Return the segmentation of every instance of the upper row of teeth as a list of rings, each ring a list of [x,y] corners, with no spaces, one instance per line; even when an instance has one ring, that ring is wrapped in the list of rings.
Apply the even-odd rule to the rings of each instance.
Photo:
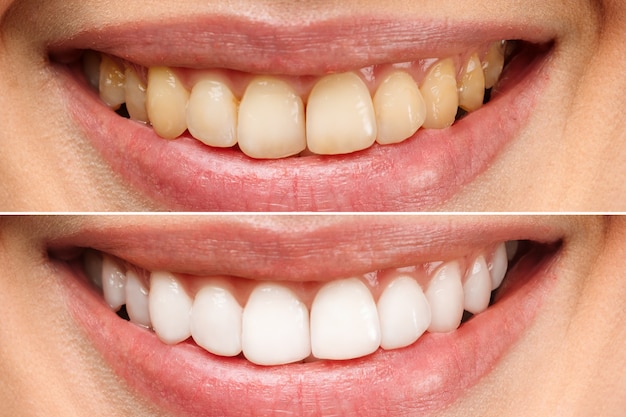
[[[84,70],[91,84],[98,89],[102,100],[115,110],[125,103],[131,119],[151,124],[158,136],[169,139],[177,138],[187,130],[193,137],[210,146],[229,147],[236,145],[247,155],[254,158],[280,158],[304,153],[325,154],[344,154],[368,148],[376,142],[380,144],[398,143],[412,137],[419,128],[441,129],[453,125],[459,107],[468,112],[477,110],[482,106],[486,89],[491,88],[499,79],[504,63],[504,42],[495,42],[484,51],[473,53],[461,63],[449,58],[434,60],[421,82],[416,81],[408,65],[388,65],[380,80],[374,92],[374,83],[366,79],[365,71],[331,74],[318,79],[310,90],[301,95],[295,86],[283,77],[257,76],[250,80],[241,97],[236,97],[232,90],[232,81],[221,71],[200,72],[190,81],[181,79],[179,70],[166,67],[152,67],[147,70],[147,82],[143,81],[134,66],[118,62],[105,55],[86,54],[83,60]]]
[[[371,354],[379,348],[395,349],[411,345],[425,332],[451,332],[460,325],[464,310],[474,314],[484,311],[490,303],[491,292],[500,286],[508,267],[508,261],[516,249],[517,242],[506,242],[473,258],[431,263],[426,266],[379,271],[373,281],[371,274],[327,282],[307,295],[294,284],[243,280],[251,287],[246,295],[229,280],[218,278],[202,280],[193,287],[170,272],[152,271],[147,280],[141,276],[148,271],[139,272],[133,267],[127,267],[110,256],[88,252],[85,258],[85,270],[90,279],[102,288],[106,303],[116,312],[124,304],[131,322],[153,330],[164,343],[175,344],[192,337],[196,344],[218,356],[235,356],[241,353],[251,362],[261,365],[275,365],[317,359],[344,360]]]

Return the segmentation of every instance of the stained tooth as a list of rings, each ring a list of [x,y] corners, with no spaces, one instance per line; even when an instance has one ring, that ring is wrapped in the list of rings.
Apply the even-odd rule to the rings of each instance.
[[[185,88],[180,80],[171,69],[164,67],[151,67],[148,71],[148,77],[147,96],[146,100],[147,106],[147,112],[151,123],[156,133],[160,136],[167,139],[172,139],[177,137],[183,133],[187,128],[186,117],[186,108],[189,97],[189,93]]]
[[[262,365],[277,365],[300,361],[308,357],[311,352],[308,308],[288,289],[278,284],[261,284],[254,289],[249,298],[243,313],[242,340],[243,354],[251,362]]]
[[[192,301],[185,291],[178,279],[169,272],[151,272],[150,282],[149,303],[149,312],[153,327],[158,337],[164,342],[168,344],[174,344],[185,340],[191,335],[190,328],[190,314],[192,306]]]
[[[492,286],[492,290],[494,290],[500,286],[506,274],[508,266],[508,260],[506,251],[506,247],[505,243],[500,243],[496,249],[489,265],[489,269],[491,274]]]
[[[151,327],[151,323],[149,311],[149,300],[148,291],[141,281],[137,274],[132,270],[128,270],[126,274],[127,279],[126,286],[126,309],[131,322],[147,328]]]
[[[392,281],[385,289],[379,299],[377,306],[381,329],[381,347],[385,349],[394,349],[410,345],[418,339],[427,329],[431,320],[431,311],[425,296],[420,286],[413,278],[406,276],[400,276]]]
[[[490,46],[486,55],[482,61],[482,67],[485,79],[485,88],[489,89],[493,87],[499,79],[503,69],[504,63],[504,54],[506,47],[506,43],[499,41],[494,43]]]
[[[484,100],[485,84],[485,77],[482,69],[480,60],[477,54],[473,54],[466,63],[463,69],[461,79],[458,84],[459,102],[459,107],[467,111],[474,111],[478,109],[482,106]]]
[[[313,302],[311,310],[311,344],[313,356],[323,359],[349,359],[364,356],[374,352],[379,347],[381,339],[380,326],[376,306],[368,288],[357,278],[347,279],[329,282],[320,289]]]
[[[102,287],[105,301],[114,311],[118,311],[122,305],[126,304],[126,293],[125,289],[126,281],[126,275],[120,266],[111,258],[107,256],[104,256],[102,262]]]
[[[377,129],[374,110],[369,90],[359,76],[354,73],[346,73],[329,75],[323,78],[313,87],[308,100],[306,112],[306,130],[307,144],[310,151],[317,154],[344,154],[368,148],[374,143],[377,135]]]
[[[458,107],[458,97],[455,66],[453,60],[449,58],[437,62],[429,71],[420,89],[426,105],[426,116],[423,127],[428,128],[440,129],[448,127],[452,125],[455,119]]]
[[[126,81],[126,86],[125,97],[126,107],[131,119],[138,121],[145,122],[149,122],[146,106],[146,86],[139,78],[135,70],[129,67],[127,68],[125,73]]]
[[[101,59],[99,54],[95,52],[91,51],[86,51],[83,55],[82,59],[82,63],[83,71],[89,84],[95,89],[99,89],[100,77],[100,71]]]
[[[286,82],[272,77],[262,76],[254,79],[248,86],[240,103],[237,132],[239,146],[244,153],[255,158],[278,158],[297,154],[306,148],[304,108],[301,98],[295,92]]]
[[[241,339],[242,327],[242,314],[243,310],[232,294],[230,287],[222,282],[214,281],[204,285],[196,295],[193,304],[191,316],[191,334],[196,343],[210,352],[222,356],[235,356],[241,353],[242,347]]]
[[[449,332],[455,330],[460,324],[463,314],[464,295],[461,280],[461,271],[458,263],[454,261],[445,263],[438,269],[433,277],[425,294],[431,309],[431,322],[428,328],[429,332]]]
[[[467,278],[463,286],[464,298],[464,309],[470,313],[477,314],[487,309],[490,299],[492,282],[487,264],[483,256],[479,256],[472,265]]]
[[[219,147],[231,147],[237,143],[237,100],[225,82],[216,76],[208,75],[201,78],[193,87],[189,100],[186,116],[189,131],[193,137],[210,146]]]
[[[123,68],[106,55],[103,55],[101,60],[99,82],[99,89],[100,97],[106,105],[115,110],[125,101],[125,73]]]
[[[402,71],[396,71],[388,76],[378,88],[374,96],[373,101],[378,129],[377,142],[381,144],[388,144],[401,142],[414,134],[425,121],[426,107],[418,86],[410,75]]]

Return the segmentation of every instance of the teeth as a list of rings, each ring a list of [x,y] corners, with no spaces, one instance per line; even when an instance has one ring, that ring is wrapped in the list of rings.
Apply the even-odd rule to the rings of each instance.
[[[311,344],[313,356],[322,359],[349,359],[367,355],[378,349],[381,339],[380,325],[375,303],[368,288],[356,277],[328,283],[321,288],[314,299],[311,311]]]
[[[462,319],[464,298],[460,267],[456,261],[443,264],[438,270],[429,285],[425,295],[431,308],[432,319],[428,329],[431,332],[438,332],[440,333],[453,331],[459,326]]]
[[[373,100],[378,129],[377,142],[381,144],[398,143],[412,136],[424,123],[426,115],[426,106],[418,86],[410,75],[402,71],[396,71],[387,77],[377,90]]]
[[[425,128],[441,129],[451,126],[454,122],[458,107],[458,97],[455,66],[452,59],[445,59],[436,63],[429,71],[420,89],[426,105],[426,117],[423,126]]]
[[[168,344],[175,344],[185,340],[191,335],[190,326],[190,314],[192,306],[192,301],[185,291],[178,279],[168,272],[152,272],[150,279],[149,310],[153,327],[158,337],[164,342]]]
[[[493,87],[499,79],[503,69],[504,63],[504,58],[506,46],[505,42],[499,41],[492,44],[482,62],[482,68],[484,72],[485,84],[485,88],[489,89]]]
[[[106,55],[102,57],[100,66],[99,87],[100,97],[105,104],[114,110],[118,109],[125,100],[125,74],[124,69],[108,57]]]
[[[308,357],[311,352],[309,329],[309,315],[307,307],[288,289],[278,284],[261,284],[254,289],[250,296],[243,313],[242,342],[244,356],[252,362],[261,365],[277,365],[300,361]]]
[[[237,100],[226,83],[217,76],[207,75],[194,85],[188,103],[186,118],[189,131],[193,137],[208,145],[216,147],[231,147],[237,143],[237,135],[236,131],[237,121]]]
[[[507,255],[507,259],[510,261],[514,258],[516,254],[519,247],[519,241],[515,240],[516,241],[507,241],[505,244]]]
[[[385,289],[379,299],[377,306],[381,329],[381,347],[385,349],[394,349],[407,346],[415,342],[427,329],[431,321],[431,311],[427,300],[420,286],[412,277],[400,276],[392,281]]]
[[[189,97],[189,93],[173,71],[164,67],[151,67],[148,71],[147,102],[147,111],[149,118],[156,133],[160,136],[167,139],[172,139],[178,137],[187,129],[186,118],[186,108]]]
[[[255,158],[279,158],[297,154],[306,148],[304,113],[304,107],[301,99],[287,83],[272,77],[257,77],[249,84],[243,97],[239,108],[238,137],[239,146],[244,153]]]
[[[484,99],[485,85],[485,77],[477,54],[473,54],[464,66],[460,82],[458,86],[459,100],[459,107],[467,111],[474,111],[482,107]]]
[[[464,309],[470,313],[477,314],[487,309],[490,299],[492,289],[492,285],[490,273],[484,257],[480,255],[474,262],[469,272],[469,274],[463,286],[464,298]]]
[[[489,269],[491,274],[492,284],[492,290],[498,288],[501,284],[506,274],[508,266],[508,260],[506,250],[506,245],[502,242],[496,249],[490,264],[489,265]]]
[[[125,100],[128,114],[134,120],[148,123],[149,120],[146,108],[146,86],[139,78],[134,69],[130,68],[126,68],[125,76],[126,80]]]
[[[150,328],[151,324],[149,309],[148,291],[141,281],[137,274],[133,270],[128,270],[126,274],[127,279],[126,286],[126,308],[130,321],[143,327]]]
[[[370,147],[375,141],[377,134],[377,130],[373,105],[368,88],[357,74],[350,72],[339,74],[330,75],[323,78],[313,87],[308,100],[306,112],[306,133],[308,149],[312,152],[318,154],[340,154],[353,152]]]
[[[118,311],[122,305],[126,304],[126,298],[125,285],[126,277],[120,266],[108,256],[103,258],[102,263],[102,287],[105,301],[114,311]]]
[[[101,60],[100,55],[92,51],[86,51],[83,55],[82,64],[84,73],[89,84],[95,89],[99,89],[100,77],[100,70]]]

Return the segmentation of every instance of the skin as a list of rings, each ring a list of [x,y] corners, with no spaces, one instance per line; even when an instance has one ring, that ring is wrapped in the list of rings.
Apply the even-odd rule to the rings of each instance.
[[[626,170],[625,120],[621,115],[625,104],[626,79],[618,76],[626,65],[626,56],[620,52],[626,35],[625,27],[626,7],[623,2],[580,0],[565,3],[555,0],[517,3],[482,0],[464,6],[454,2],[358,2],[290,2],[238,0],[211,4],[212,10],[259,17],[276,24],[297,16],[304,21],[368,10],[373,14],[399,13],[424,17],[459,16],[478,20],[492,16],[537,24],[554,31],[557,52],[551,59],[548,86],[528,124],[487,170],[436,209],[447,211],[466,210],[475,211],[618,211],[624,209],[624,177]],[[139,16],[166,17],[174,15],[183,17],[207,12],[206,2],[188,2],[183,11],[173,2],[149,2],[159,6],[122,2],[85,2],[49,1],[42,7],[37,1],[0,1],[0,15],[3,19],[0,28],[0,103],[5,110],[0,116],[2,148],[0,155],[0,210],[54,211],[59,210],[136,211],[162,210],[167,208],[132,189],[111,170],[58,104],[60,93],[55,86],[55,73],[49,71],[44,44],[76,28],[131,22]]]

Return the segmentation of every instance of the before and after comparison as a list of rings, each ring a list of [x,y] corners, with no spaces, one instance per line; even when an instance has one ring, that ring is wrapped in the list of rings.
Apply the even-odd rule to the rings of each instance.
[[[621,0],[438,0],[340,1],[230,0],[150,1],[0,0],[0,416],[321,417],[597,416],[626,417],[626,33],[626,3]]]

